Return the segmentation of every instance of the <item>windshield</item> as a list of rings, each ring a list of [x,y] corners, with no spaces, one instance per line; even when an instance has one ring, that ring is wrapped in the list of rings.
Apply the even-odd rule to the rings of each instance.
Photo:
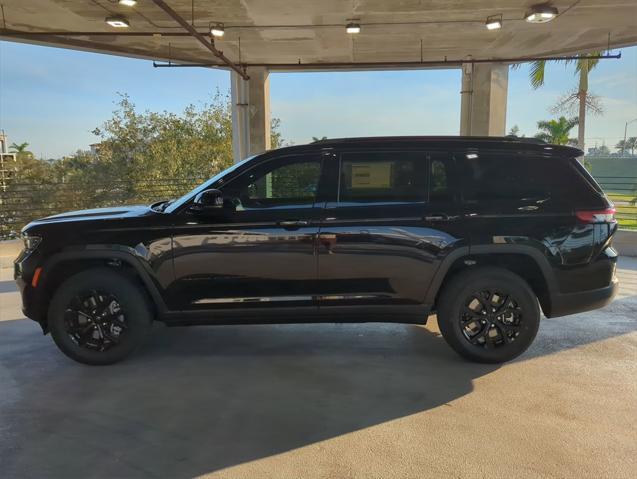
[[[243,160],[222,171],[205,182],[176,200],[170,202],[170,204],[163,210],[167,213],[171,213],[177,210],[200,192],[210,188],[217,182],[226,175],[232,172],[249,161],[257,155],[254,155]]]

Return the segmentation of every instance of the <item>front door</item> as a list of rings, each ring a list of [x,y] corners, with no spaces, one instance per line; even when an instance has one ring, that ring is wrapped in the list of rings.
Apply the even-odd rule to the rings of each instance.
[[[463,242],[456,200],[452,183],[453,159],[445,152],[405,151],[376,151],[341,152],[334,168],[334,182],[339,185],[334,198],[326,204],[318,241],[320,305],[321,311],[347,312],[363,305],[391,306],[390,311],[398,312],[397,307],[404,306],[403,312],[422,316],[427,307],[424,303],[425,294],[444,254]],[[372,312],[384,315],[384,308],[366,308],[370,321]],[[375,319],[393,320],[387,315]]]
[[[203,216],[185,211],[181,215],[173,240],[175,282],[171,296],[171,309],[184,310],[252,309],[261,311],[280,307],[295,306],[313,309],[317,305],[312,296],[312,288],[317,278],[315,248],[320,208],[315,205],[321,171],[321,156],[312,154],[302,155],[297,154],[263,161],[220,187],[226,202],[233,206],[214,216]]]

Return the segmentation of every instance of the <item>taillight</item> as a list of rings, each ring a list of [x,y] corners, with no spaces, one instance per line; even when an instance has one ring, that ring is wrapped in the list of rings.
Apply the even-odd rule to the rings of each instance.
[[[576,211],[576,217],[581,221],[585,223],[609,223],[615,221],[616,208],[610,208],[602,210],[594,210]]]

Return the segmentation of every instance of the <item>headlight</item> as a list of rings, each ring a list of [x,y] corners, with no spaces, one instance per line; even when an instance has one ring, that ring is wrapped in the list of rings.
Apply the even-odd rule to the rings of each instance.
[[[42,240],[42,238],[38,236],[33,236],[23,235],[22,237],[24,245],[24,248],[25,252],[29,253],[35,250],[38,246]]]

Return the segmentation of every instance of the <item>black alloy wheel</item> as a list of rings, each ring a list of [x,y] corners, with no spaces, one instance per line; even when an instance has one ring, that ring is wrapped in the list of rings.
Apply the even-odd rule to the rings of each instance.
[[[112,364],[125,358],[141,345],[149,332],[153,318],[152,304],[143,286],[132,274],[109,268],[94,268],[79,272],[62,283],[55,292],[49,306],[47,318],[49,330],[56,344],[64,354],[78,362],[94,365]]]
[[[67,333],[76,345],[95,351],[105,351],[120,343],[128,328],[125,314],[115,295],[105,292],[93,290],[81,293],[73,297],[65,311],[65,327]]]
[[[524,313],[519,304],[510,293],[492,290],[484,290],[470,294],[464,302],[464,308],[460,313],[460,326],[464,336],[468,342],[475,346],[480,346],[486,349],[500,347],[516,340],[520,333],[522,325]]]
[[[460,355],[473,361],[487,363],[500,363],[513,359],[521,354],[531,345],[538,331],[540,319],[540,311],[538,299],[534,291],[524,279],[511,271],[499,267],[486,266],[468,269],[457,274],[444,288],[437,302],[437,315],[439,328],[446,342]]]

